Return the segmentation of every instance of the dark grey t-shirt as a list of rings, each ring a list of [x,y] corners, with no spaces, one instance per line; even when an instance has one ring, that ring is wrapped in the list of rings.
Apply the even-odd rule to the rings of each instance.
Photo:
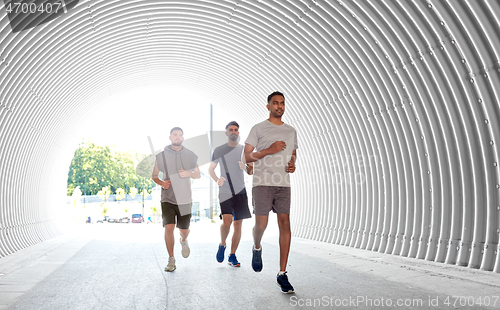
[[[245,190],[244,174],[238,163],[242,160],[242,156],[244,148],[244,145],[237,145],[236,147],[232,147],[227,144],[220,146],[215,149],[212,157],[212,161],[220,166],[220,177],[223,177],[227,180],[219,188],[219,197],[222,202],[222,199],[226,200],[233,196],[229,182],[229,178],[233,187],[234,194],[237,194]],[[223,157],[226,165],[225,166],[222,159]],[[227,176],[227,172],[229,172],[229,177]]]

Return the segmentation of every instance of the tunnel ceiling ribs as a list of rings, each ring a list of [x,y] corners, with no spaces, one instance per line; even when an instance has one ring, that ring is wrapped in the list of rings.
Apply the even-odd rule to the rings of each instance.
[[[133,1],[83,0],[66,13],[50,22],[18,32],[13,32],[4,6],[0,27],[0,258],[58,234],[57,222],[64,195],[68,169],[76,139],[72,132],[82,115],[105,97],[129,88],[152,83],[169,85],[180,84],[208,94],[215,103],[241,117],[241,122],[251,125],[264,118],[263,103],[267,94],[277,89],[285,92],[288,104],[286,118],[299,132],[298,168],[293,178],[292,228],[295,236],[379,252],[500,272],[500,195],[499,163],[500,108],[499,101],[500,3],[495,0],[337,1],[331,0],[275,1],[267,0]]]

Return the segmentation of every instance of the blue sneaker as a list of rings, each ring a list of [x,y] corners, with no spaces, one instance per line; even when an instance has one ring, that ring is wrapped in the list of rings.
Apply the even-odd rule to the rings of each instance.
[[[285,273],[281,275],[280,276],[278,272],[277,279],[278,286],[280,286],[282,293],[288,293],[286,294],[293,293],[294,293],[294,289],[293,286],[289,283],[287,275],[285,270]]]
[[[252,261],[252,267],[255,272],[259,272],[262,270],[263,266],[262,259],[261,254],[262,256],[262,245],[260,249],[261,250],[256,250],[254,246],[253,246],[252,250],[253,254]]]
[[[234,267],[240,267],[240,263],[238,262],[236,257],[235,254],[230,254],[228,258],[228,264]]]
[[[222,263],[224,259],[224,254],[226,246],[221,246],[223,245],[219,244],[218,253],[217,251],[216,258],[219,263]]]

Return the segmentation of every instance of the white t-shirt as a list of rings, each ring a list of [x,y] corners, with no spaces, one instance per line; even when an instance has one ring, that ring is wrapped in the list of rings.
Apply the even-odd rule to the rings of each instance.
[[[298,149],[296,130],[288,124],[276,125],[266,120],[253,126],[245,142],[247,144],[254,146],[256,151],[260,151],[269,148],[275,141],[284,141],[286,144],[286,149],[271,155],[266,156],[254,163],[253,174],[253,187],[260,186],[269,186],[290,187],[290,174],[286,172],[286,168],[294,150]]]

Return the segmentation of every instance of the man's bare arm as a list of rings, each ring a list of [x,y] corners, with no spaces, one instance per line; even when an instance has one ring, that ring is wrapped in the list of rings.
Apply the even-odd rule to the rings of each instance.
[[[197,179],[201,178],[201,173],[197,164],[196,167],[194,171],[191,176],[192,179]]]
[[[156,160],[155,163],[152,175],[152,180],[157,184],[161,186],[166,189],[168,189],[171,181],[164,181],[158,178],[159,173],[159,169],[157,165],[157,164]]]
[[[187,171],[181,168],[179,171],[179,176],[183,178],[187,178],[188,177],[194,179],[198,179],[202,176],[201,175],[198,165],[197,164],[193,172],[189,171]]]
[[[291,160],[289,161],[287,166],[286,169],[287,172],[291,173],[295,172],[296,167],[295,166],[296,158],[297,156],[296,151],[295,149],[292,153]]]
[[[214,162],[211,162],[210,166],[208,170],[211,177],[217,184],[218,186],[222,186],[224,182],[227,180],[223,177],[221,176],[219,179],[215,173],[215,168],[216,168],[218,164]]]
[[[209,167],[208,170],[210,177],[217,183],[219,178],[217,176],[215,172],[215,168],[216,168],[218,164],[214,162],[211,162]]]
[[[293,162],[295,164],[297,156],[296,150],[293,150],[291,159]]]
[[[257,152],[253,152],[255,148],[255,147],[249,144],[246,144],[244,149],[245,163],[251,163],[261,159],[266,156],[269,155],[274,154],[285,149],[287,144],[283,141],[276,141],[268,148]]]

